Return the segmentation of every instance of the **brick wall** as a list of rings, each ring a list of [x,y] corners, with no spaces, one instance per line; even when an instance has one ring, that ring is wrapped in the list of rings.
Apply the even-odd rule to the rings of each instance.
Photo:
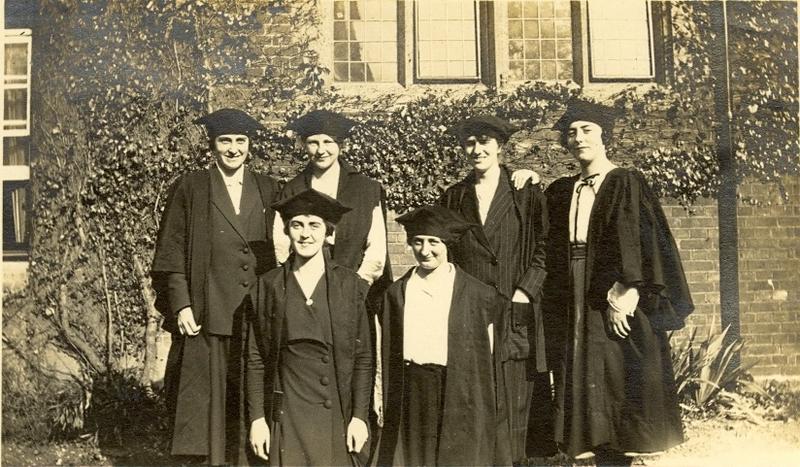
[[[759,360],[753,374],[793,376],[800,376],[800,177],[787,178],[783,179],[788,200],[784,202],[776,185],[749,183],[742,185],[739,190],[743,200],[747,201],[751,198],[761,201],[763,205],[742,205],[738,208],[740,309],[742,334],[747,340],[745,362]]]
[[[756,364],[752,371],[753,375],[795,377],[800,376],[800,201],[800,178],[785,178],[788,201],[783,200],[776,185],[765,185],[754,182],[745,182],[739,189],[743,201],[738,208],[740,309],[741,332],[746,341],[743,362]],[[687,324],[684,334],[695,326],[699,336],[704,336],[708,329],[720,329],[719,264],[717,203],[712,200],[701,200],[694,206],[691,215],[673,200],[665,199],[662,204],[679,249],[696,309]],[[415,262],[405,242],[405,234],[401,226],[394,221],[395,214],[390,211],[388,229],[390,254],[395,279],[405,273]],[[760,201],[763,205],[750,205],[751,198]]]

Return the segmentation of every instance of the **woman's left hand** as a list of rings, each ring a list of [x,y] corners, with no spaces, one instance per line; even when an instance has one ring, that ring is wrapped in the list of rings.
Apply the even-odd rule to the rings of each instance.
[[[513,172],[511,176],[512,181],[515,189],[519,190],[523,188],[529,179],[531,180],[531,184],[534,185],[540,183],[541,180],[539,176],[535,171],[527,169],[520,169]]]
[[[353,417],[350,422],[347,429],[347,444],[350,452],[360,452],[367,440],[368,436],[368,429],[366,423],[359,418]]]
[[[615,310],[613,307],[609,306],[606,311],[610,330],[618,337],[622,339],[626,338],[631,330],[631,328],[628,322],[628,315],[623,312]]]

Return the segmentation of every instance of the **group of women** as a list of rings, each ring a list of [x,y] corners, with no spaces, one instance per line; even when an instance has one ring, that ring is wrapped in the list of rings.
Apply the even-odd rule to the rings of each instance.
[[[249,140],[260,125],[242,112],[225,109],[204,118],[215,160],[205,179],[179,179],[167,203],[152,272],[163,311],[174,335],[170,392],[174,407],[188,406],[192,413],[174,414],[172,453],[215,464],[266,461],[273,465],[482,465],[522,463],[543,437],[574,458],[593,456],[597,465],[629,465],[633,455],[662,451],[683,440],[666,332],[680,328],[693,308],[678,252],[659,203],[639,173],[616,166],[605,152],[613,133],[615,112],[599,104],[572,100],[554,128],[581,172],[555,181],[544,191],[524,174],[511,174],[501,163],[502,148],[517,128],[496,116],[478,115],[458,123],[448,131],[458,139],[472,168],[467,178],[447,190],[438,205],[425,206],[398,217],[417,265],[392,284],[389,265],[383,188],[338,159],[355,122],[331,111],[314,111],[289,124],[309,154],[309,166],[280,191],[244,169]],[[552,419],[547,433],[528,429],[541,419]],[[532,400],[549,400],[553,388],[553,410]]]

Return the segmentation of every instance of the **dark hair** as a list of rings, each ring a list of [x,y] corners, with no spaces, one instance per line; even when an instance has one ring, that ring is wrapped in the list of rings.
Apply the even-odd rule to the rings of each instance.
[[[601,137],[602,141],[605,146],[608,146],[613,139],[613,129],[602,125],[598,124],[602,130]],[[562,147],[567,148],[568,146],[568,140],[569,126],[560,132],[559,138],[559,142]],[[591,122],[596,124],[596,122]]]
[[[330,236],[334,234],[335,228],[335,224],[323,219],[325,225],[326,231],[326,236]],[[289,227],[291,219],[287,220],[284,220],[284,226],[283,231],[285,235],[289,236]]]

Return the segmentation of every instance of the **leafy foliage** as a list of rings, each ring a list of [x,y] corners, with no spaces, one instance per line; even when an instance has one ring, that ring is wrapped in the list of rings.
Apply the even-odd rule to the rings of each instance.
[[[202,133],[191,121],[217,103],[241,107],[271,125],[253,144],[251,166],[285,180],[307,160],[293,137],[284,132],[281,124],[315,107],[344,111],[362,122],[348,142],[343,158],[385,186],[390,208],[401,211],[433,201],[468,169],[456,140],[444,131],[458,119],[484,111],[509,119],[523,128],[504,148],[505,161],[513,167],[533,167],[548,181],[575,170],[575,161],[559,146],[550,126],[570,97],[583,95],[575,83],[528,83],[509,91],[489,90],[428,92],[414,100],[402,95],[349,96],[323,85],[328,73],[310,46],[317,37],[317,2],[274,0],[251,2],[194,0],[134,2],[115,1],[39,0],[41,13],[35,35],[34,108],[39,109],[32,129],[37,153],[32,169],[34,216],[29,293],[35,312],[51,322],[62,348],[78,357],[95,379],[105,371],[105,355],[110,353],[113,361],[140,355],[144,344],[141,334],[148,320],[142,289],[150,286],[137,272],[137,265],[148,265],[167,188],[182,173],[207,166],[210,159]],[[653,85],[647,92],[631,87],[608,99],[625,113],[610,151],[616,163],[640,169],[658,193],[689,205],[699,196],[714,195],[718,182],[714,150],[708,2],[673,2],[675,81],[671,87]],[[789,2],[731,2],[731,61],[737,155],[741,175],[768,180],[800,171],[797,155],[797,73],[796,4]],[[64,429],[76,423],[66,402],[59,411]],[[719,382],[709,375],[706,400]],[[113,343],[104,335],[107,322],[112,321]],[[75,392],[68,398],[78,405],[82,396]]]
[[[166,190],[179,174],[208,165],[207,144],[192,121],[207,110],[215,90],[238,86],[257,89],[261,103],[272,99],[293,100],[295,96],[314,91],[321,83],[314,80],[316,55],[308,50],[314,28],[292,28],[297,22],[314,26],[314,2],[258,2],[249,4],[228,0],[210,2],[205,0],[132,2],[101,0],[90,2],[40,0],[40,26],[33,46],[40,52],[35,70],[34,105],[42,110],[32,131],[38,153],[32,166],[34,217],[29,291],[42,312],[59,331],[63,350],[76,354],[92,372],[103,372],[107,353],[111,361],[141,354],[144,343],[140,333],[148,319],[142,289],[150,286],[136,268],[149,265]],[[264,36],[276,44],[270,51],[281,59],[261,64]],[[111,321],[115,343],[108,340],[104,328]]]
[[[747,377],[747,372],[752,365],[738,365],[734,360],[744,347],[744,342],[738,338],[726,343],[725,337],[729,329],[728,327],[718,333],[710,329],[706,337],[697,343],[696,327],[691,331],[686,339],[672,348],[672,361],[679,398],[689,402],[699,409],[706,410],[719,403],[721,398],[727,394],[726,390],[735,389],[737,385],[742,385],[754,391],[763,393],[763,389],[750,381]]]

